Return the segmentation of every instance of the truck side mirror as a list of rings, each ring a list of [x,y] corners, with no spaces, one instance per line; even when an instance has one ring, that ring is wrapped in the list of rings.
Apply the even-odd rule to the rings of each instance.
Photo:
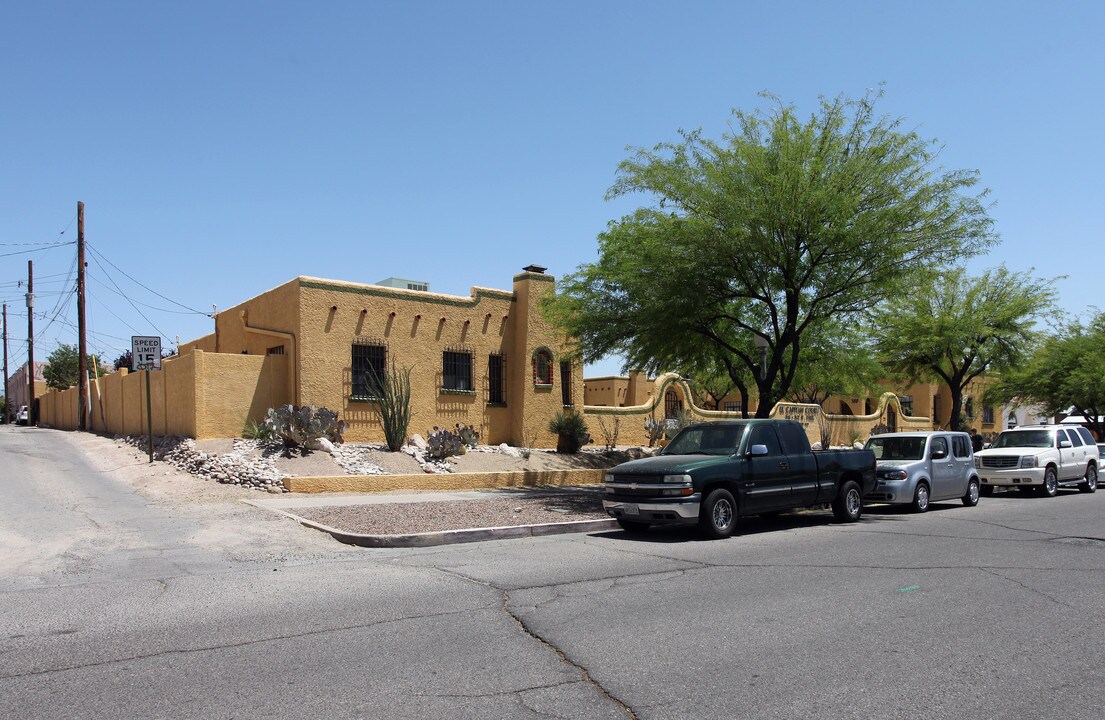
[[[760,456],[764,456],[768,455],[768,449],[766,445],[760,444],[756,444],[751,446],[751,448],[748,454],[749,457]]]
[[[1067,440],[1060,440],[1059,445],[1059,449],[1065,449],[1073,447],[1071,441]]]

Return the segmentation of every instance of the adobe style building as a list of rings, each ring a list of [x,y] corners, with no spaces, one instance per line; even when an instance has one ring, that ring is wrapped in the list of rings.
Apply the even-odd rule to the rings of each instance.
[[[7,384],[9,394],[7,398],[7,407],[9,418],[12,418],[22,405],[29,405],[27,398],[30,390],[28,371],[28,364],[24,363],[8,377]],[[47,392],[47,386],[44,376],[44,370],[47,364],[45,361],[36,361],[34,377],[34,397],[39,398]]]
[[[411,393],[409,434],[426,434],[435,426],[451,428],[458,423],[478,429],[481,443],[536,447],[555,446],[556,439],[546,426],[558,411],[583,405],[582,366],[569,357],[570,344],[544,317],[539,303],[555,290],[554,279],[543,267],[530,265],[514,277],[511,291],[474,287],[466,298],[421,290],[305,277],[297,278],[215,315],[215,333],[181,345],[180,356],[231,355],[260,356],[282,361],[259,365],[269,387],[278,388],[263,401],[244,408],[219,408],[222,413],[238,413],[233,422],[242,424],[268,407],[284,403],[324,406],[338,412],[349,425],[345,438],[351,441],[382,442],[384,437],[371,380],[391,368],[410,368]]]

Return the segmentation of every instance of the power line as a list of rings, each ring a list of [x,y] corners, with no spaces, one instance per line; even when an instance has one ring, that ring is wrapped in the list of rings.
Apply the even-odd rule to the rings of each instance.
[[[60,243],[48,247],[36,249],[16,251],[4,253],[0,253],[0,257],[7,257],[26,254],[37,253],[43,253],[61,246],[75,244],[75,241],[72,242]]]
[[[94,256],[93,258],[97,265],[101,267],[101,269],[104,269],[105,273],[105,275],[108,279],[115,287],[119,292],[127,301],[142,318],[152,327],[156,330],[157,330],[160,335],[164,337],[167,337],[167,335],[160,330],[155,323],[146,316],[128,296],[118,287],[117,283],[115,283],[114,279],[111,278],[110,275],[107,274],[106,268],[102,268],[104,267],[99,263],[99,261],[96,256],[100,256],[100,254],[93,251]],[[140,335],[143,334],[136,331],[135,332],[136,335]],[[121,317],[120,319],[119,317],[120,321],[122,321]],[[105,260],[106,262],[106,258],[104,258]],[[110,265],[110,261],[108,261],[109,263]],[[123,273],[124,275],[126,274],[124,273]],[[132,328],[131,328],[132,330],[134,329]]]
[[[147,308],[167,313],[185,315],[192,315],[199,314],[209,316],[209,313],[200,313],[190,310],[185,311],[165,309],[135,300],[132,301]],[[104,284],[94,275],[89,275],[89,279],[94,279],[105,289],[111,292],[122,296],[126,298],[126,294],[122,293],[115,289]]]
[[[126,277],[136,284],[162,299],[196,314],[205,315],[210,317],[210,313],[199,311],[165,296],[150,288],[134,278],[122,270],[90,245],[86,245],[87,249],[99,258],[106,262]]]

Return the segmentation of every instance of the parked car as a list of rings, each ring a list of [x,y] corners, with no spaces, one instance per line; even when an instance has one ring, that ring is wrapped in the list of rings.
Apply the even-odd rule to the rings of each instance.
[[[1036,426],[1022,426],[1002,432],[994,442],[992,448],[975,454],[975,463],[982,481],[982,494],[991,494],[994,487],[1017,487],[1026,494],[1035,490],[1048,497],[1056,495],[1058,487],[1076,485],[1084,492],[1092,493],[1097,489],[1100,454],[1098,447],[1087,429],[1040,425]]]
[[[27,425],[29,420],[29,411],[28,406],[24,405],[19,408],[16,414],[15,420],[17,425]]]
[[[830,504],[838,521],[858,521],[862,511],[862,496],[875,485],[875,456],[867,450],[829,450],[813,452],[803,427],[794,421],[760,420],[706,422],[687,426],[656,456],[627,462],[605,471],[604,509],[627,531],[644,531],[654,524],[697,524],[707,537],[724,538],[732,534],[739,516],[774,514],[785,510]]]
[[[893,504],[909,504],[915,512],[925,512],[932,502],[957,499],[969,507],[977,505],[981,487],[978,473],[974,465],[971,438],[967,433],[942,431],[881,434],[870,437],[865,446],[874,453],[877,464],[877,485],[864,499]]]

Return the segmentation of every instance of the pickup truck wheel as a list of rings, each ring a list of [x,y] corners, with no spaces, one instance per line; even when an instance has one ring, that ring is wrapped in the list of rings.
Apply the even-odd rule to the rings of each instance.
[[[854,522],[860,519],[862,511],[862,498],[859,485],[853,481],[846,481],[841,487],[836,498],[832,502],[832,511],[837,520],[843,522]]]
[[[914,512],[919,513],[925,513],[929,507],[930,497],[928,485],[922,482],[917,485],[914,498],[911,507]]]
[[[1088,493],[1092,493],[1096,491],[1098,482],[1098,475],[1096,467],[1091,465],[1087,469],[1083,483],[1079,485],[1079,489],[1083,492]]]
[[[1056,469],[1052,467],[1048,467],[1045,472],[1043,484],[1040,487],[1040,494],[1046,497],[1056,497],[1058,486]]]
[[[735,526],[737,506],[732,494],[726,490],[718,488],[712,491],[707,495],[700,512],[699,524],[702,531],[707,537],[714,539],[722,539],[730,536]]]
[[[616,518],[618,525],[624,530],[631,533],[641,533],[647,531],[652,523],[647,522],[630,520],[622,518]]]
[[[972,478],[969,482],[967,490],[962,499],[963,504],[968,507],[976,506],[979,500],[980,492],[980,486],[978,478]]]

